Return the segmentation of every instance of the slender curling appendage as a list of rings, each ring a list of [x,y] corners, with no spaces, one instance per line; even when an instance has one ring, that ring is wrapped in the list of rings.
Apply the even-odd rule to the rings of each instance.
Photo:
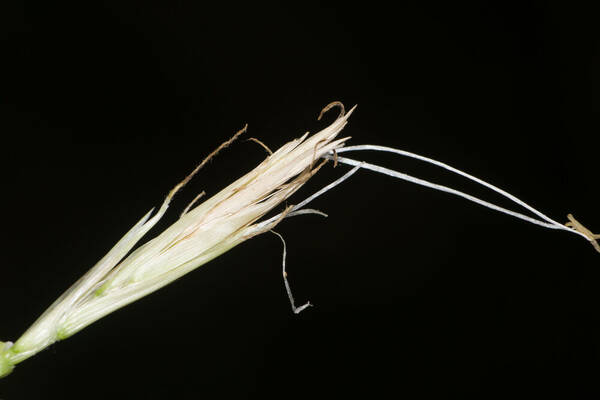
[[[494,210],[542,227],[570,232],[588,240],[599,253],[600,246],[597,242],[600,236],[591,232],[569,214],[568,217],[569,221],[564,225],[552,219],[513,195],[491,184],[442,162],[410,152],[385,146],[363,145],[349,146],[333,150],[323,157],[358,168],[362,168],[437,190],[452,194]],[[442,168],[471,180],[499,194],[536,215],[539,219],[533,218],[518,212],[512,211],[463,192],[438,184],[434,183],[377,165],[338,156],[338,154],[353,151],[366,151],[389,152],[426,162]]]
[[[282,264],[282,273],[284,284],[290,303],[292,310],[295,314],[298,314],[304,310],[313,305],[309,302],[307,302],[303,305],[299,307],[295,306],[295,301],[288,280],[288,275],[286,271],[286,263],[287,249],[285,240],[282,235],[272,230],[271,231],[272,233],[279,237],[283,245]]]

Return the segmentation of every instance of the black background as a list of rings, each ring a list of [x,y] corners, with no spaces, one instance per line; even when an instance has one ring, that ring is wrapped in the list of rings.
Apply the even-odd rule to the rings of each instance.
[[[0,104],[2,207],[0,286],[0,340],[15,340],[61,292],[97,261],[150,208],[160,204],[165,194],[204,156],[248,122],[250,135],[276,148],[307,130],[315,132],[333,120],[315,121],[321,107],[336,99],[359,107],[343,133],[353,136],[352,142],[389,145],[440,159],[499,185],[562,222],[570,211],[593,230],[600,230],[597,183],[600,80],[597,19],[594,10],[558,2],[460,2],[403,2],[394,8],[375,2],[273,5],[187,2],[113,2],[3,4]],[[375,398],[548,396],[589,399],[600,394],[598,384],[600,340],[600,256],[580,237],[533,226],[448,195],[364,171],[313,204],[330,215],[328,219],[310,216],[285,221],[277,228],[288,240],[288,272],[299,303],[309,299],[317,306],[297,316],[291,313],[280,275],[281,244],[274,235],[264,235],[243,244],[173,284],[109,316],[21,364],[0,385],[1,400],[56,398],[346,398],[351,395]],[[211,195],[265,158],[261,147],[242,140],[214,160],[175,200],[169,213],[149,236],[168,226],[199,190]],[[432,167],[386,154],[364,153],[355,156],[433,180],[509,205],[497,196]],[[289,202],[299,201],[348,169],[328,166]]]

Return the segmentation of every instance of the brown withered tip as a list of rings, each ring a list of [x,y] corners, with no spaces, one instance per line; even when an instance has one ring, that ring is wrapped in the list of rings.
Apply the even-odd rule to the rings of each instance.
[[[259,139],[252,137],[250,138],[249,138],[245,141],[251,141],[256,143],[263,147],[268,153],[270,155],[274,154],[273,153],[271,149],[261,141]]]
[[[333,101],[323,108],[320,113],[317,119],[321,120],[322,116],[333,107],[338,107],[340,108],[340,112],[337,118],[336,119],[342,118],[345,114],[345,108],[342,102],[338,101]]]
[[[574,218],[572,214],[568,214],[567,217],[569,220],[569,222],[565,223],[565,226],[569,227],[585,235],[596,250],[600,253],[600,244],[598,244],[597,240],[600,239],[600,234],[595,234],[593,233]]]
[[[173,188],[167,197],[170,199],[184,186],[188,183],[199,170],[203,167],[222,150],[228,147],[232,143],[241,135],[247,131],[248,125],[247,122],[243,128],[236,132],[237,133],[228,140],[224,142],[219,146],[212,152],[189,174],[178,184]]]

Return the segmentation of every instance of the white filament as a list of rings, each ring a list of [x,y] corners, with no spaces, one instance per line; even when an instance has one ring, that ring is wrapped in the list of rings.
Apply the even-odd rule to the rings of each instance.
[[[383,146],[373,145],[358,145],[341,148],[336,150],[337,153],[370,150],[376,151],[389,152],[427,162],[445,169],[471,180],[505,197],[541,218],[541,220],[530,217],[521,213],[509,210],[476,197],[446,186],[434,183],[406,174],[380,166],[343,157],[337,157],[337,162],[354,166],[353,172],[357,168],[363,168],[437,190],[452,194],[466,199],[483,206],[546,228],[563,230],[577,234],[589,240],[585,235],[558,222],[552,219],[511,194],[491,184],[462,171],[436,160],[403,150]],[[324,158],[334,159],[334,155],[332,151]]]
[[[290,213],[286,215],[286,218],[291,216],[305,214],[305,213],[316,214],[320,214],[324,216],[328,216],[326,214],[316,210],[310,210],[310,212],[306,212],[306,210],[301,210],[301,208],[305,206],[310,202],[340,184],[354,174],[361,167],[361,163],[357,163],[359,164],[336,180],[321,189],[315,193],[293,207]],[[281,218],[283,213],[280,213],[266,220],[256,224],[257,229],[261,229],[277,220],[277,219]]]
[[[270,231],[279,237],[283,245],[282,266],[282,272],[284,283],[286,290],[292,309],[295,314],[298,314],[304,310],[313,305],[309,302],[307,302],[303,305],[299,307],[295,307],[295,301],[293,297],[291,289],[287,278],[286,265],[286,257],[287,253],[286,248],[286,243],[282,235],[272,230]]]

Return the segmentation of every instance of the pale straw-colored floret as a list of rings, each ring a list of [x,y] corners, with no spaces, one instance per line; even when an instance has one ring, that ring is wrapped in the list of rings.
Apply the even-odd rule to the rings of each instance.
[[[15,364],[33,355],[56,341],[68,337],[106,315],[168,284],[246,240],[271,229],[292,211],[293,206],[287,207],[277,218],[258,223],[260,219],[300,188],[323,164],[321,157],[341,147],[348,138],[336,139],[354,109],[345,114],[342,104],[335,102],[327,107],[340,106],[341,112],[338,118],[328,127],[309,137],[308,133],[286,144],[269,156],[254,169],[215,195],[181,215],[180,219],[156,237],[126,256],[136,244],[158,221],[165,213],[174,194],[205,164],[206,160],[171,191],[156,214],[150,219],[151,210],[125,235],[105,257],[55,302],[25,333],[12,347],[4,349],[0,357],[0,362]],[[245,128],[216,151],[228,146]]]

